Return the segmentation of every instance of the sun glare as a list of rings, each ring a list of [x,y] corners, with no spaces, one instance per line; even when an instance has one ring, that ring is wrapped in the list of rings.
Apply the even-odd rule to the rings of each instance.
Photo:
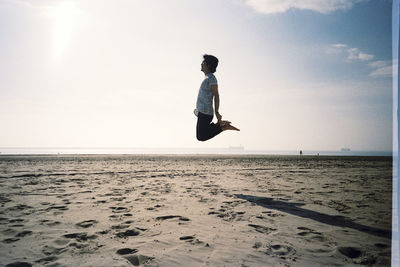
[[[52,13],[51,11],[53,22],[53,57],[55,61],[59,61],[62,57],[72,39],[74,30],[76,26],[79,12],[79,10],[74,3],[70,2],[62,2],[53,8]]]

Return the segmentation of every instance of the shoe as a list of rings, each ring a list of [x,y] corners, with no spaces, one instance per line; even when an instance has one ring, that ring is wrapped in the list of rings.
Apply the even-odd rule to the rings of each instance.
[[[193,109],[195,110],[193,111],[195,116],[198,116],[198,110],[197,109]]]

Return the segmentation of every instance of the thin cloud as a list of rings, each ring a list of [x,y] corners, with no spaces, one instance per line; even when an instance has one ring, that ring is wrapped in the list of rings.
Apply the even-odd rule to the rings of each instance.
[[[374,57],[373,55],[360,52],[359,51],[358,58],[363,61],[364,61],[373,59]]]
[[[382,78],[392,77],[392,73],[393,69],[392,67],[393,65],[391,60],[384,61],[380,60],[382,61],[375,61],[370,63],[369,65],[370,67],[375,69],[369,75],[369,76],[374,77],[384,77]]]
[[[361,51],[357,48],[352,48],[345,44],[333,44],[328,47],[327,52],[329,54],[344,54],[346,57],[346,62],[363,61],[368,61],[373,59],[375,55],[365,53]]]
[[[339,54],[344,53],[345,50],[348,46],[345,44],[333,44],[328,47],[327,46],[326,52],[329,54]]]
[[[349,48],[348,50],[347,48],[348,57],[347,55],[347,60],[350,61],[360,60],[361,61],[365,61],[373,59],[374,57],[373,55],[362,52],[357,48]]]
[[[333,44],[332,47],[340,49],[349,47],[345,44]]]
[[[320,13],[325,14],[331,13],[340,10],[346,10],[350,9],[353,5],[364,0],[245,0],[245,4],[249,6],[259,13],[268,14],[279,13],[283,13],[291,9],[309,10]]]
[[[343,55],[345,57],[345,61],[349,63],[360,62],[365,62],[373,71],[369,75],[370,77],[379,78],[377,77],[386,78],[392,77],[392,60],[381,60],[371,61],[374,57],[374,55],[365,53],[361,51],[357,48],[350,47],[346,44],[338,44],[333,44],[328,47],[326,51],[329,54]]]

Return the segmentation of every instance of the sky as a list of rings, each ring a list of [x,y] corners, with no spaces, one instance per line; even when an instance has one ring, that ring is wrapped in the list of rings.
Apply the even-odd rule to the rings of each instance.
[[[0,0],[0,147],[31,147],[208,148],[220,148],[243,145],[245,149],[270,150],[339,150],[345,147],[354,150],[392,150],[392,75],[391,18],[392,0],[202,0],[120,0],[116,1],[94,0]],[[239,128],[241,132],[227,131],[206,142],[197,141],[195,131],[197,117],[193,114],[199,88],[204,76],[200,69],[203,54],[211,54],[220,58],[216,74],[219,87],[221,116]]]

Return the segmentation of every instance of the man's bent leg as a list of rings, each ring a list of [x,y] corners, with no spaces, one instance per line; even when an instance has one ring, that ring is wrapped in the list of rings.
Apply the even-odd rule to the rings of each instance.
[[[205,141],[210,139],[222,132],[222,131],[221,127],[217,124],[211,123],[213,116],[211,115],[204,114],[199,112],[198,115],[197,127],[196,131],[197,139],[200,141]]]

